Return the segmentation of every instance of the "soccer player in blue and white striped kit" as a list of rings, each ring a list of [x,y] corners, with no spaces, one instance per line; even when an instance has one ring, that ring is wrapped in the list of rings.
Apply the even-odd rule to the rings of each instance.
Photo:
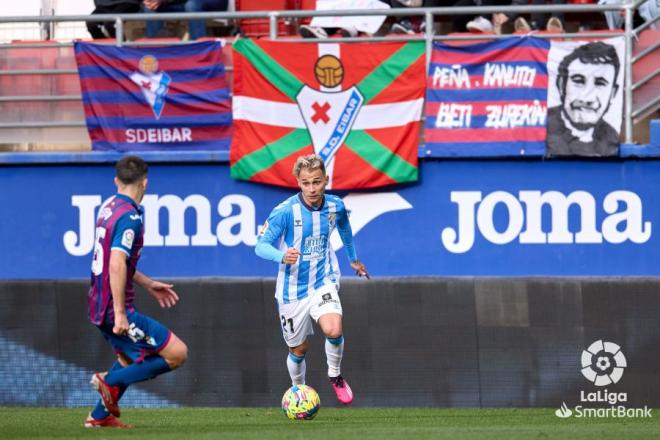
[[[352,390],[341,374],[340,368],[344,346],[342,326],[342,307],[338,293],[339,285],[339,269],[336,256],[330,244],[330,235],[337,228],[352,267],[358,275],[368,277],[367,269],[357,258],[353,242],[352,231],[345,206],[339,197],[325,193],[328,178],[323,160],[317,155],[300,156],[294,165],[293,172],[301,191],[275,207],[260,232],[255,252],[259,257],[278,263],[279,267],[275,294],[277,301],[284,339],[289,348],[287,366],[293,385],[305,383],[305,355],[309,345],[307,336],[313,334],[312,319],[316,321],[326,337],[325,347],[327,359],[329,380],[340,402],[349,405],[353,400]]]

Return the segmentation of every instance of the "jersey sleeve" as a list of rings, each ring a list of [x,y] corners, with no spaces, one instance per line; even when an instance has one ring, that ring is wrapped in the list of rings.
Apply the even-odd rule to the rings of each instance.
[[[128,256],[130,256],[132,247],[136,237],[137,237],[141,230],[142,223],[141,222],[141,217],[138,218],[130,212],[126,212],[117,222],[114,228],[111,246],[111,250],[118,250],[123,252]]]
[[[357,261],[357,256],[353,241],[353,235],[352,230],[345,205],[341,199],[338,199],[337,204],[337,228],[341,239],[350,262]]]
[[[277,263],[281,263],[285,253],[278,248],[279,242],[283,235],[285,235],[288,216],[288,210],[284,207],[278,207],[273,210],[260,231],[255,249],[255,253],[260,257]]]

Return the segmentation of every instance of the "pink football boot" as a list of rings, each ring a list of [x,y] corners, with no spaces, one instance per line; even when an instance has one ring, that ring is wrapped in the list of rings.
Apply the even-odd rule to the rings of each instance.
[[[353,399],[353,393],[349,385],[343,377],[340,375],[336,377],[329,377],[330,382],[338,400],[345,405],[352,403]]]

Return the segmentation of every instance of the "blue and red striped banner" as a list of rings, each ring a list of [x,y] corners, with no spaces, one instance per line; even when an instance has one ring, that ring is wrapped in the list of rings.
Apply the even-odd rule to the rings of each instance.
[[[221,44],[217,42],[203,42],[184,45],[151,47],[123,47],[77,42],[75,48],[87,126],[94,150],[134,151],[139,150],[229,150],[232,120],[230,96],[225,74]]]
[[[425,151],[435,156],[475,156],[484,157],[495,156],[544,155],[545,151],[548,82],[547,61],[550,42],[532,37],[513,37],[496,41],[464,46],[451,46],[437,42],[434,43],[427,84],[425,115]]]

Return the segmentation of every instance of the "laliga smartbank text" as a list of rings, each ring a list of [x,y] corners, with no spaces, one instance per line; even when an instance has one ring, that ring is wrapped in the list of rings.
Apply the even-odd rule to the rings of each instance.
[[[555,411],[555,415],[560,418],[653,418],[652,409],[647,406],[632,408],[626,406],[628,399],[627,393],[623,392],[609,392],[607,389],[590,392],[580,391],[579,398],[579,404],[572,408],[568,407],[565,402]],[[595,406],[593,405],[607,405],[605,406]]]
[[[623,418],[652,418],[652,409],[646,406],[638,408],[629,408],[624,405],[628,400],[626,392],[610,392],[606,389],[592,392],[585,392],[583,389],[580,393],[580,402],[584,404],[591,405],[601,403],[605,403],[611,405],[608,407],[587,407],[583,405],[577,405],[574,409],[574,417],[579,418],[600,417]]]

